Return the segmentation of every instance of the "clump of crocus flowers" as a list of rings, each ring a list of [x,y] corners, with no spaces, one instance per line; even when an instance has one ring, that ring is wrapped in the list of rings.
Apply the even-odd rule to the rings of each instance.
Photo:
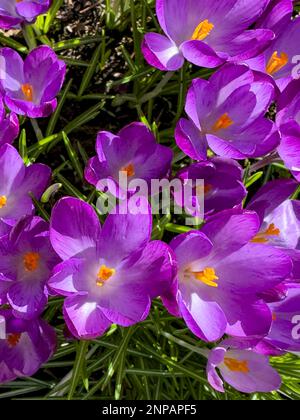
[[[294,317],[300,309],[300,204],[296,199],[300,175],[300,81],[293,79],[293,61],[300,29],[299,18],[292,19],[293,2],[288,0],[211,1],[207,0],[156,0],[157,16],[163,33],[146,33],[141,48],[147,63],[162,71],[177,71],[187,62],[200,67],[215,69],[209,80],[198,78],[193,80],[187,93],[184,116],[177,121],[173,140],[190,161],[175,174],[172,170],[173,148],[161,144],[146,124],[138,122],[127,125],[117,134],[101,130],[96,139],[96,155],[87,162],[84,177],[100,197],[109,193],[120,201],[106,218],[100,217],[93,205],[75,197],[63,197],[55,205],[48,221],[35,214],[35,206],[51,182],[51,171],[48,166],[23,159],[12,144],[19,134],[19,117],[36,118],[47,117],[55,111],[66,72],[66,65],[48,45],[35,48],[24,57],[9,47],[0,50],[0,368],[0,383],[32,375],[53,355],[56,345],[55,331],[41,317],[52,295],[63,297],[62,313],[70,335],[79,340],[92,340],[103,335],[114,324],[125,327],[140,323],[148,317],[153,299],[160,298],[171,315],[182,319],[193,335],[206,343],[216,343],[212,350],[202,350],[207,362],[207,380],[217,391],[224,392],[224,381],[241,392],[271,392],[280,388],[281,378],[269,361],[269,357],[300,350],[300,342],[293,333],[295,326]],[[175,177],[183,185],[189,181],[205,180],[201,189],[193,184],[193,196],[187,206],[187,213],[196,218],[203,214],[202,225],[173,237],[172,241],[153,240],[153,214],[149,203],[151,194],[137,195],[136,181],[141,180],[149,187],[153,179],[168,180]],[[240,161],[261,158],[261,162],[280,158],[291,173],[291,179],[273,180],[264,184],[254,196],[249,197],[244,181],[248,174]],[[7,29],[31,23],[49,8],[50,1],[23,1],[13,2],[0,1],[0,28]],[[180,208],[185,205],[181,192],[175,191],[172,198]],[[132,182],[133,187],[127,191],[120,183],[120,173]],[[274,102],[277,106],[276,119],[267,114]],[[198,199],[199,194],[204,196],[204,212]]]

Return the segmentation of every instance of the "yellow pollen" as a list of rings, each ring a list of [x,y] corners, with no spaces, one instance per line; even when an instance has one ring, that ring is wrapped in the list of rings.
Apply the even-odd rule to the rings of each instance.
[[[115,275],[116,271],[115,269],[112,269],[106,266],[107,265],[102,265],[99,271],[97,276],[99,280],[97,282],[97,286],[101,287],[105,284],[103,283],[107,281],[114,275]]]
[[[203,270],[203,271],[195,273],[193,273],[195,278],[198,280],[211,287],[217,288],[218,287],[218,283],[214,281],[217,280],[219,280],[219,278],[216,274],[215,270],[213,268],[209,267],[208,267]]]
[[[277,228],[274,223],[271,223],[265,231],[259,233],[253,238],[251,242],[260,243],[268,243],[271,236],[279,236],[281,232],[280,233],[280,229]]]
[[[272,313],[272,320],[274,323],[277,319],[277,317],[276,313]]]
[[[247,374],[250,372],[249,366],[247,361],[241,361],[236,359],[230,358],[225,358],[224,361],[225,364],[228,369],[233,372],[239,372]]]
[[[7,203],[7,197],[5,196],[0,196],[0,209],[2,209]]]
[[[21,336],[21,334],[8,334],[7,338],[7,342],[10,347],[14,347],[19,343]]]
[[[279,71],[288,64],[289,60],[289,58],[287,54],[283,52],[282,52],[280,56],[278,56],[278,51],[275,51],[271,57],[266,67],[266,70],[269,75],[273,75]]]
[[[21,89],[26,100],[27,101],[32,102],[33,100],[33,86],[30,84],[23,84],[21,87]]]
[[[213,132],[217,132],[222,129],[226,129],[232,125],[234,123],[229,116],[228,113],[224,113],[216,122],[213,126],[212,129]]]
[[[198,40],[203,41],[211,32],[214,28],[214,24],[213,24],[207,19],[205,20],[200,22],[199,24],[194,31],[191,39],[194,40]]]
[[[122,172],[126,173],[128,177],[131,177],[135,175],[135,169],[133,164],[129,164],[129,165],[122,168],[121,171]]]
[[[37,253],[33,252],[29,252],[24,255],[23,260],[24,267],[26,271],[31,272],[35,271],[38,268],[40,259],[40,255]]]

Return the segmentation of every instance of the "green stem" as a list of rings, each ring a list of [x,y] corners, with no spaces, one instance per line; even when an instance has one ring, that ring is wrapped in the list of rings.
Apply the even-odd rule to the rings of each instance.
[[[170,334],[166,332],[161,332],[161,336],[162,335],[170,341],[171,341],[179,345],[180,346],[185,348],[189,350],[197,353],[201,355],[206,358],[208,358],[209,354],[209,350],[207,349],[202,349],[195,346],[189,344],[182,340],[177,338]]]
[[[23,25],[22,29],[24,38],[28,46],[29,50],[32,50],[36,48],[37,47],[37,43],[35,37],[34,32],[32,27],[28,25]]]
[[[33,128],[36,135],[37,140],[40,141],[44,138],[43,134],[40,128],[36,119],[31,119],[31,123]]]
[[[83,369],[83,365],[85,361],[88,347],[89,343],[89,341],[80,341],[78,347],[76,358],[74,365],[71,382],[68,396],[68,400],[72,400],[72,399],[77,387],[80,380],[83,376],[82,373]]]
[[[178,225],[170,223],[168,223],[164,226],[165,230],[166,230],[173,233],[177,233],[180,234],[189,232],[193,230],[194,230],[194,228],[186,227],[187,226]]]
[[[176,117],[176,121],[178,121],[183,111],[185,102],[186,86],[186,79],[185,75],[187,66],[186,62],[181,69],[180,71],[179,82],[180,83],[179,88],[179,92],[177,110]]]

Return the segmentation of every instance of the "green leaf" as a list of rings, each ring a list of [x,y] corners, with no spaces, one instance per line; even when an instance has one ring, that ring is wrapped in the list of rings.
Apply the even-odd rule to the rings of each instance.
[[[246,183],[245,182],[245,187],[248,188],[260,179],[264,174],[263,170],[262,172],[261,170],[260,172],[258,172],[254,174],[249,178],[248,179]]]

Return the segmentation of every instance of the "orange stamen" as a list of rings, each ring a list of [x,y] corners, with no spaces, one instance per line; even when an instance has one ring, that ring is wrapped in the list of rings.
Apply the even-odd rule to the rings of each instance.
[[[127,174],[127,177],[131,177],[135,175],[135,169],[133,164],[130,164],[126,166],[121,169],[121,172],[123,172]]]
[[[268,243],[270,239],[271,236],[279,236],[281,232],[280,233],[280,229],[277,228],[274,223],[271,223],[265,231],[259,233],[253,238],[251,242],[260,243]]]
[[[266,67],[266,71],[269,75],[273,75],[279,71],[288,64],[289,60],[289,58],[287,54],[283,52],[282,52],[280,56],[278,56],[278,52],[276,50],[272,55]]]
[[[196,195],[198,196],[202,196],[203,194],[205,195],[212,191],[213,187],[211,184],[206,184],[203,186],[201,185],[196,188]]]
[[[30,253],[25,254],[23,258],[23,262],[25,270],[29,272],[33,272],[34,271],[38,268],[40,260],[40,256],[38,253],[32,252],[28,252]]]
[[[194,40],[198,40],[203,41],[211,32],[214,28],[214,24],[213,24],[207,19],[205,20],[200,22],[199,24],[194,31],[191,39]]]
[[[97,286],[102,287],[106,281],[108,281],[116,272],[116,270],[108,267],[106,265],[102,265],[97,275],[98,279],[99,279],[97,282]]]
[[[219,130],[226,129],[229,127],[234,123],[229,116],[228,113],[224,113],[216,122],[213,126],[212,129],[213,132],[218,132]]]
[[[7,338],[7,342],[10,347],[14,347],[19,343],[21,336],[21,334],[8,334]]]
[[[224,364],[225,364],[227,368],[233,372],[239,372],[247,374],[250,372],[249,366],[247,361],[240,361],[236,359],[230,358],[225,358],[224,360]]]
[[[21,89],[25,98],[26,101],[32,102],[33,100],[33,86],[30,84],[23,84],[21,87]]]
[[[7,197],[5,196],[0,196],[0,209],[2,209],[7,203]]]
[[[216,274],[215,270],[213,268],[209,267],[208,267],[203,270],[204,271],[193,273],[195,278],[205,284],[211,287],[218,288],[218,283],[214,280],[219,280],[219,278]]]

